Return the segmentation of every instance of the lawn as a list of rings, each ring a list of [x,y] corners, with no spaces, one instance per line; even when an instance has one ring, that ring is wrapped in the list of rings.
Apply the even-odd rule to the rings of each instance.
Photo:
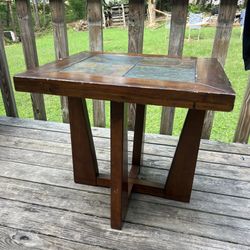
[[[226,113],[220,112],[216,114],[211,139],[227,142],[232,142],[237,123],[244,94],[247,83],[248,75],[244,70],[242,59],[242,47],[240,37],[240,28],[234,28],[229,51],[225,68],[227,74],[236,92],[237,96],[234,110],[230,113]],[[192,39],[189,41],[185,40],[184,56],[210,57],[211,53],[215,31],[215,28],[203,28],[201,32],[201,40],[197,41],[195,31],[192,31]],[[155,30],[149,29],[145,29],[144,46],[144,53],[165,54],[167,53],[169,30],[164,27]],[[127,52],[127,30],[116,28],[114,29],[106,29],[104,32],[104,47],[105,51],[122,52]],[[37,46],[39,57],[39,64],[41,65],[54,60],[54,51],[53,36],[51,32],[37,38]],[[6,50],[11,76],[17,73],[25,70],[25,67],[21,44],[7,45]],[[70,54],[88,50],[88,32],[79,32],[69,29],[68,34]],[[148,106],[147,117],[146,132],[153,133],[159,133],[161,107],[155,106]],[[31,102],[29,94],[15,92],[19,116],[23,118],[33,118]],[[49,121],[61,121],[60,104],[59,97],[45,95],[47,117]],[[177,108],[174,125],[174,135],[179,135],[186,112],[186,110]],[[88,106],[91,122],[92,120],[92,102],[88,99]],[[107,126],[109,126],[109,103],[107,102],[106,106],[107,122]],[[0,99],[0,115],[5,115],[2,99]]]

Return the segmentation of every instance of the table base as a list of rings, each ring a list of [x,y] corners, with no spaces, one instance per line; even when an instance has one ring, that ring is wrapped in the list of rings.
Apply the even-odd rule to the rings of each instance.
[[[76,183],[107,187],[111,187],[111,227],[115,229],[121,229],[123,221],[126,215],[130,194],[134,192],[151,195],[178,201],[189,202],[190,200],[193,181],[198,153],[201,135],[206,111],[191,109],[188,112],[181,134],[167,179],[166,184],[154,183],[138,179],[142,158],[144,139],[145,116],[146,110],[145,105],[137,105],[136,114],[135,129],[133,151],[132,166],[129,174],[128,171],[128,151],[127,128],[127,114],[126,103],[111,102],[111,176],[99,175],[93,139],[86,106],[86,100],[79,98],[69,97],[69,108],[72,148],[74,179]]]

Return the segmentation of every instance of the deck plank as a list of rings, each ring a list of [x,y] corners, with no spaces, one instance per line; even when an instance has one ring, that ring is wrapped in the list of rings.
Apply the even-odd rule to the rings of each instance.
[[[21,127],[31,129],[60,132],[69,133],[69,126],[68,124],[53,122],[47,122],[49,121],[43,122],[34,120],[26,119],[20,119],[9,117],[0,117],[0,125],[5,125],[13,127]],[[250,144],[230,143],[231,144],[210,140],[200,140],[202,141],[201,145],[201,149],[218,152],[225,152],[237,154],[243,154],[250,155]],[[168,145],[172,146],[176,146],[178,141],[178,137],[174,136],[170,136],[155,134],[146,134],[146,142],[150,143]],[[109,130],[102,128],[92,128],[93,134],[96,137],[102,137],[109,138]],[[129,139],[132,140],[133,132],[129,132]]]
[[[247,246],[205,238],[201,238],[197,236],[184,234],[176,232],[168,231],[163,229],[128,223],[124,223],[123,231],[119,231],[110,229],[109,219],[86,215],[64,210],[15,201],[5,200],[1,200],[0,205],[0,213],[5,215],[1,220],[4,225],[11,228],[15,226],[20,230],[31,230],[41,234],[56,235],[60,235],[61,239],[74,241],[80,243],[98,246],[107,246],[111,249],[198,249],[240,249],[247,249]]]
[[[0,249],[9,250],[19,250],[30,249],[49,250],[47,249],[54,250],[80,250],[78,249],[87,250],[91,249],[95,250],[108,249],[110,248],[99,247],[97,246],[74,242],[70,240],[65,240],[58,237],[53,236],[49,236],[45,234],[36,233],[7,227],[0,226]]]
[[[17,138],[17,140],[13,137],[8,137],[0,141],[0,148],[2,153],[0,156],[1,159],[7,159],[11,161],[20,162],[44,166],[68,169],[72,170],[72,165],[70,145],[66,145],[64,150],[56,144],[52,142],[43,141],[43,148],[40,147],[41,139],[38,141],[29,141],[31,140]],[[249,197],[249,176],[249,168],[238,167],[211,163],[207,163],[207,169],[203,162],[198,162],[197,171],[195,178],[194,189],[196,188],[196,180],[201,180],[197,182],[201,189],[198,190],[214,192],[220,192],[228,195],[232,195],[238,191],[246,197]],[[155,180],[159,180],[164,183],[166,176],[168,170],[172,159],[168,157],[144,154],[144,163],[146,174],[141,177],[149,176]],[[103,144],[102,150],[97,146],[97,154],[99,162],[103,168],[105,174],[109,172],[109,164],[107,160],[110,154],[109,150],[105,149]],[[205,178],[205,176],[212,177],[218,177],[211,180],[213,180],[210,187],[208,181],[210,178]],[[8,147],[8,144],[14,147]],[[216,187],[224,187],[218,189]]]
[[[34,139],[54,142],[70,144],[70,138],[69,134],[66,134],[62,132],[49,131],[45,131],[41,132],[41,130],[33,129],[31,130],[27,128],[18,128],[7,126],[0,126],[0,135],[9,135],[24,138]],[[224,164],[228,164],[229,161],[233,165],[250,167],[250,155],[246,154],[234,154],[226,152],[222,152],[203,150],[202,147],[199,153],[198,160],[206,162],[214,162]],[[167,145],[160,145],[153,143],[149,143],[148,144],[146,140],[144,151],[147,154],[164,156],[173,157],[176,148],[172,145],[171,146]],[[95,143],[98,148],[109,148],[109,138],[105,137],[99,137],[95,136],[94,129],[93,134],[95,137]],[[132,143],[130,140],[129,147],[129,151],[133,150],[132,149]],[[230,158],[230,161],[227,159]]]
[[[184,232],[190,234],[190,226],[192,229],[191,235],[199,234],[200,235],[205,232],[209,236],[218,237],[219,235],[217,230],[224,230],[223,238],[224,240],[234,242],[239,240],[245,244],[249,243],[243,239],[248,236],[249,228],[240,224],[241,230],[237,227],[241,221],[230,218],[227,218],[225,223],[225,218],[219,218],[224,223],[216,227],[211,219],[215,216],[209,216],[209,224],[205,219],[207,215],[205,214],[194,213],[199,218],[192,218],[194,217],[186,212],[189,210],[177,211],[170,207],[162,206],[160,210],[158,204],[157,207],[157,215],[155,216],[152,209],[156,204],[150,204],[143,202],[136,203],[132,201],[127,220],[134,223],[132,224],[140,224],[138,221],[145,225],[147,225],[150,221],[150,226],[155,226],[170,230]],[[31,186],[30,190],[24,189],[27,192],[23,198],[26,205],[28,203],[36,204],[37,202],[47,208],[54,208],[58,210],[60,208],[65,212],[73,211],[82,214],[93,215],[100,218],[108,218],[109,210],[109,197],[91,193],[89,194],[82,194],[71,201],[70,196],[67,192],[69,190],[64,190],[62,198],[57,200],[58,193],[54,193],[50,199],[46,198],[51,191],[49,190],[42,195],[37,188]],[[13,217],[12,205],[5,200],[0,203],[4,205],[0,209],[5,216],[4,223],[11,223],[9,222],[14,219],[6,217],[9,212]],[[29,210],[34,214],[39,213],[34,207],[37,206],[33,206],[28,209],[26,207],[24,211]],[[205,224],[195,223],[197,219]],[[144,210],[138,211],[138,206]],[[23,205],[18,203],[18,208]],[[35,220],[32,215],[30,220]],[[18,212],[18,217],[20,216],[20,212]],[[6,224],[12,227],[14,225]],[[19,186],[18,190],[22,191]],[[98,207],[98,211],[94,208]],[[9,209],[7,213],[5,209]],[[218,222],[218,218],[214,220]],[[183,217],[184,213],[184,219],[179,217]]]
[[[62,133],[58,134],[48,133],[41,133],[41,130],[34,133],[26,129],[25,132],[28,134],[29,138],[22,137],[24,132],[20,129],[8,130],[5,128],[4,130],[0,125],[0,146],[30,149],[38,151],[43,151],[58,154],[64,154],[71,155],[71,150],[68,136],[63,137]],[[239,166],[243,166],[250,169],[250,156],[246,155],[241,155],[225,153],[209,152],[203,150],[199,153],[198,162],[202,162],[203,166],[206,166],[208,162],[209,164],[214,163],[214,165],[220,165],[217,170],[219,171],[225,169],[223,168],[228,168],[233,170],[232,166]],[[169,165],[174,153],[174,148],[169,146],[159,146],[146,143],[145,146],[145,159],[147,164],[153,165],[158,166],[155,161],[167,161],[166,165]],[[99,154],[101,158],[104,150],[108,151],[110,149],[109,142],[108,138],[101,138],[95,137],[95,143],[97,150],[97,154]],[[197,173],[203,172],[204,174],[211,169],[208,168],[201,168],[200,169],[198,165]],[[246,174],[242,173],[242,177],[248,180],[250,175],[247,174],[250,170],[245,169]],[[130,153],[132,149],[132,144],[130,141],[129,146]],[[237,171],[234,171],[231,177],[227,178],[233,178]],[[216,175],[215,170],[216,169],[212,169],[213,175]],[[153,162],[148,164],[147,158]],[[105,155],[105,159],[108,159],[110,157]],[[59,142],[56,141],[58,137],[60,137]],[[222,164],[224,167],[221,169]]]
[[[236,144],[223,144],[216,142],[202,141],[191,201],[190,203],[183,203],[140,194],[133,194],[125,224],[121,232],[110,229],[109,223],[110,213],[110,190],[106,188],[94,187],[73,183],[70,140],[68,125],[53,123],[0,117],[0,238],[0,247],[10,245],[9,249],[47,248],[56,249],[122,249],[126,248],[135,249],[250,249],[250,147]],[[176,144],[178,139],[167,136],[147,135],[147,140],[143,166],[140,177],[151,180],[164,182],[169,168]],[[97,150],[98,163],[102,172],[109,173],[110,169],[109,157],[110,153],[109,140],[109,130],[93,128]],[[24,242],[20,236],[27,236],[28,240]],[[131,141],[129,147],[130,152],[132,148]]]
[[[9,148],[5,147],[0,147],[1,154],[0,159],[4,159],[10,161],[23,163],[27,163],[31,165],[44,166],[51,168],[72,170],[71,156],[66,155],[56,155],[39,151],[34,151],[22,149]],[[219,178],[211,176],[205,176],[196,174],[195,176],[193,189],[201,191],[223,194],[232,196],[237,194],[237,197],[250,198],[250,182],[227,178]],[[149,167],[141,167],[142,178],[150,180],[157,181],[164,183],[168,170],[166,169],[160,169]],[[105,174],[109,173],[110,166],[109,162],[105,160],[99,159],[98,164],[99,162],[100,172]],[[157,165],[161,164],[161,161],[156,161]],[[6,166],[2,166],[2,170],[3,172]]]
[[[44,167],[10,162],[0,161],[1,177],[7,178],[11,184],[13,178],[16,181],[25,181],[33,183],[49,185],[55,187],[66,188],[88,192],[93,192],[101,194],[109,195],[110,193],[109,189],[84,185],[79,185],[74,183],[72,173],[66,170],[54,169],[49,169]],[[211,193],[193,190],[191,202],[187,203],[178,202],[157,198],[155,197],[136,194],[133,199],[138,200],[146,200],[158,204],[162,204],[205,212],[231,216],[241,218],[250,219],[249,209],[250,205],[249,199],[231,196],[227,196],[222,194]],[[4,183],[7,181],[1,181]]]

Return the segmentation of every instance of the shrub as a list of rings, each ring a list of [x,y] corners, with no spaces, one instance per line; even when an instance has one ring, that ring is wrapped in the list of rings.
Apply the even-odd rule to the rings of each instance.
[[[69,19],[74,19],[74,20],[85,19],[87,18],[87,1],[85,0],[69,0],[68,3],[69,1],[68,15]]]

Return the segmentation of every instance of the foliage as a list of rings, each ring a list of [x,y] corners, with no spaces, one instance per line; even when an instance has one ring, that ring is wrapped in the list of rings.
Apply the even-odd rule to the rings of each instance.
[[[38,6],[39,18],[40,23],[42,27],[41,29],[44,30],[50,28],[51,28],[51,16],[49,4],[45,4],[45,14],[44,11],[44,7],[42,2],[39,2]]]
[[[67,13],[68,19],[71,19],[71,21],[76,20],[82,19],[86,20],[87,16],[87,0],[69,0],[68,2],[69,4],[67,9]]]
[[[5,3],[1,2],[0,3],[0,19],[3,25],[6,26],[6,21],[7,18],[6,19],[7,13],[7,8]],[[4,23],[3,21],[4,21],[5,21]]]
[[[189,4],[189,12],[196,13],[207,12],[211,12],[212,8],[212,5],[210,4],[205,5],[195,4]]]
[[[171,1],[169,0],[165,1],[167,0],[158,0],[157,3],[157,9],[161,10],[162,11],[169,11],[170,13],[171,9]]]
[[[189,12],[196,13],[201,13],[202,11],[201,10],[201,6],[199,5],[193,4],[189,4]]]
[[[14,22],[14,26],[16,27],[12,27],[11,19],[10,14],[7,9],[7,7],[6,3],[0,2],[0,21],[2,26],[3,24],[3,29],[5,30],[9,30],[16,31],[17,35],[20,33],[19,30],[19,26],[17,25],[18,21],[17,20],[16,7],[14,3],[12,3],[11,7],[13,14]],[[6,39],[6,41],[5,41],[7,44],[12,43],[12,42]]]

